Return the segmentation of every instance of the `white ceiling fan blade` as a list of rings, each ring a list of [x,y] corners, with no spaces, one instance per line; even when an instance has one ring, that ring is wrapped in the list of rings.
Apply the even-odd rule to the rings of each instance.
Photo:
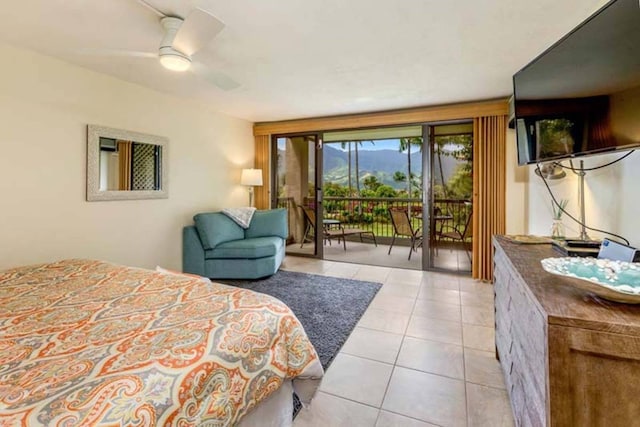
[[[201,9],[196,8],[189,14],[182,24],[173,42],[172,47],[185,54],[191,56],[211,41],[225,26],[222,22],[212,15]]]
[[[158,52],[153,52],[133,51],[121,49],[107,49],[109,48],[101,49],[87,48],[85,49],[74,50],[74,54],[80,55],[103,56],[113,56],[128,57],[151,58],[158,58]]]
[[[137,0],[140,4],[150,10],[157,15],[162,18],[166,16],[165,14],[160,11],[152,5],[146,1],[144,0]]]
[[[225,91],[229,91],[237,88],[242,85],[224,73],[217,71],[212,70],[205,65],[197,62],[192,62],[192,68],[193,72],[200,77],[210,83]]]

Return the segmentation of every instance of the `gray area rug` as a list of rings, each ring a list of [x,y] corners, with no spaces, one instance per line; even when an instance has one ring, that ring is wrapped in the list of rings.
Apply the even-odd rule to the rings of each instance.
[[[377,283],[280,270],[274,275],[266,279],[252,280],[215,280],[220,282],[274,296],[286,304],[299,319],[316,350],[323,368],[327,369],[374,297],[382,285]]]

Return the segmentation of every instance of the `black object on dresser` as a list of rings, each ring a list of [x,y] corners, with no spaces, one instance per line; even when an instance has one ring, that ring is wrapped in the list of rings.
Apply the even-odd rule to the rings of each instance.
[[[495,236],[494,280],[495,296],[496,354],[500,361],[517,426],[640,426],[640,307],[604,301],[570,285],[573,279],[555,276],[542,270],[540,259],[559,256],[549,245],[521,245],[510,242],[499,236]]]

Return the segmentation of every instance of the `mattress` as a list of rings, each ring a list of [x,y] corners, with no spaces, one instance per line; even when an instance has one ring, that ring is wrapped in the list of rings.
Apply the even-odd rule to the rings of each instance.
[[[0,425],[110,425],[178,425],[190,426],[199,425],[224,426],[237,424],[285,384],[290,384],[303,402],[310,401],[323,374],[316,352],[297,318],[285,304],[270,296],[211,282],[206,279],[119,266],[100,261],[66,260],[58,262],[0,271]]]

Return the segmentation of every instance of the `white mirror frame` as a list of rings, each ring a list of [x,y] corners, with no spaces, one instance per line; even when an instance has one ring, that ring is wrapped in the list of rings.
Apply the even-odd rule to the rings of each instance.
[[[87,134],[87,201],[137,200],[142,199],[159,199],[168,198],[168,138],[147,134],[95,125],[88,125]],[[148,190],[110,191],[103,191],[99,190],[100,182],[100,137],[129,141],[162,146],[162,152],[161,190]]]

